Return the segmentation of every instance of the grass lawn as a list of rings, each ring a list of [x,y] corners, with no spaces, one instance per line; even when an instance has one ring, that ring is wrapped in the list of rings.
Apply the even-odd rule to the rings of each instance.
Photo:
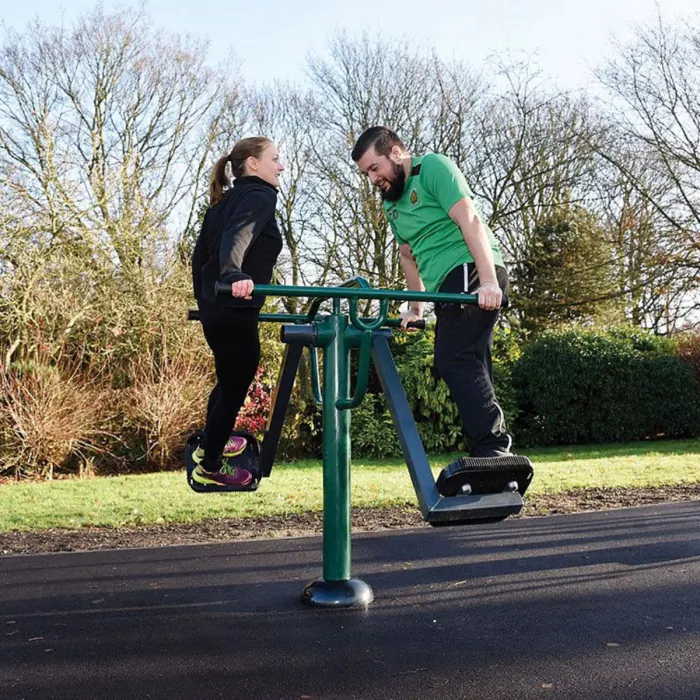
[[[190,523],[212,518],[236,518],[318,511],[322,510],[322,472],[320,460],[306,460],[275,466],[271,478],[264,481],[257,493],[197,494],[188,488],[183,471],[130,476],[59,480],[52,482],[7,484],[0,486],[0,532],[15,530],[37,530],[55,527],[78,528],[89,525],[120,526],[159,523]],[[535,467],[535,475],[529,493],[553,493],[590,487],[642,487],[700,483],[700,440],[690,440],[534,449],[527,452]],[[404,462],[401,458],[388,460],[354,460],[352,471],[352,504],[359,507],[416,506],[416,497]],[[438,455],[431,462],[435,472],[460,455]]]

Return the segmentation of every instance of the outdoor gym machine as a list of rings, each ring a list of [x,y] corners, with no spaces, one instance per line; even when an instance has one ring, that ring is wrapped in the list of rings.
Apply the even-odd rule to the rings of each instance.
[[[390,327],[399,327],[400,319],[387,319],[389,301],[420,301],[464,304],[477,302],[477,295],[435,293],[374,289],[360,276],[334,287],[316,288],[260,284],[252,294],[282,297],[305,297],[314,299],[307,315],[261,314],[260,320],[288,323],[281,328],[281,339],[287,346],[273,398],[271,412],[261,446],[248,434],[250,446],[235,464],[251,471],[255,479],[245,490],[255,490],[263,477],[269,476],[303,349],[310,348],[314,394],[322,406],[323,456],[323,576],[303,588],[302,600],[311,606],[336,608],[365,607],[374,599],[372,589],[363,581],[351,577],[350,410],[360,405],[367,390],[370,362],[374,363],[393,421],[424,519],[434,526],[496,522],[519,512],[524,504],[522,498],[532,478],[532,466],[527,458],[519,456],[495,458],[463,458],[447,466],[435,480],[389,348]],[[196,433],[188,440],[187,455],[188,484],[196,491],[242,490],[228,487],[202,486],[190,479],[194,465],[191,455],[201,439],[201,433]],[[380,308],[377,317],[360,318],[357,308],[359,299],[379,300]],[[358,370],[353,393],[350,380],[350,351],[359,348]],[[316,350],[319,346],[323,353],[323,382],[319,383]],[[321,303],[332,299],[332,313],[319,315]],[[217,283],[216,294],[231,294],[231,284]],[[348,312],[341,312],[341,302],[344,298],[349,304]],[[197,320],[198,312],[190,312],[190,319]],[[414,327],[425,327],[420,321]]]

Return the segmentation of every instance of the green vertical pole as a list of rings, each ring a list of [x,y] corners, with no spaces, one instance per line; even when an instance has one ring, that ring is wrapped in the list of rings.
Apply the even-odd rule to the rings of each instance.
[[[349,344],[345,338],[349,319],[340,313],[340,300],[334,299],[333,315],[323,321],[317,322],[317,341],[323,348],[323,544],[323,577],[312,582],[303,589],[301,600],[310,606],[332,608],[367,607],[374,597],[371,587],[361,580],[351,578],[351,503],[350,480],[350,410],[338,408],[338,398],[347,398],[349,389]]]
[[[337,398],[347,396],[348,388],[348,352],[345,347],[345,331],[348,319],[339,315],[332,315],[328,322],[333,333],[333,340],[325,347],[323,375],[323,471],[324,493],[323,548],[323,576],[326,581],[346,581],[351,577],[350,465],[350,411],[337,409]]]

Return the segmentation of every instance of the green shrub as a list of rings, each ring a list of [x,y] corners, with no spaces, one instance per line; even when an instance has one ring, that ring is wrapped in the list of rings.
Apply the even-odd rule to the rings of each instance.
[[[677,357],[669,355],[658,357],[643,357],[638,360],[641,379],[636,382],[640,398],[638,404],[643,410],[640,416],[644,420],[643,427],[644,437],[654,437],[658,436],[680,438],[700,435],[700,382],[693,376],[692,369]]]
[[[426,452],[430,453],[464,449],[461,421],[456,407],[451,398],[446,384],[435,376],[433,359],[434,327],[430,326],[425,332],[416,335],[407,342],[397,337],[395,360],[400,378],[419,430]]]
[[[461,451],[465,449],[461,420],[446,383],[436,377],[433,366],[434,325],[429,325],[425,332],[417,333],[394,333],[390,345],[395,364],[425,448],[428,454],[449,451]],[[400,454],[400,448],[392,421],[377,377],[372,370],[369,385],[370,389],[362,405],[353,411],[352,428],[353,453],[362,456],[386,457]],[[510,368],[519,351],[513,335],[499,329],[496,333],[493,366],[496,395],[505,415],[506,424],[510,425],[517,412],[516,396],[510,381]]]
[[[351,434],[352,454],[358,456],[383,458],[401,456],[401,449],[391,416],[381,395],[368,393],[360,406],[352,410],[351,425]]]
[[[278,459],[311,458],[320,458],[322,454],[322,417],[321,408],[311,399],[303,395],[299,388],[295,388],[288,407],[280,441],[276,454]]]
[[[519,409],[515,430],[520,443],[542,445],[625,441],[663,436],[672,437],[690,437],[698,434],[698,386],[689,367],[668,353],[673,350],[673,341],[634,329],[619,328],[605,331],[571,330],[547,332],[524,347],[520,358],[513,366],[512,376]]]

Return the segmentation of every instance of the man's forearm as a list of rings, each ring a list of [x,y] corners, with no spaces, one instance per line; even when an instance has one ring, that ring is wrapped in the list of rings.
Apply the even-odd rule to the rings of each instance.
[[[418,271],[417,265],[413,256],[402,253],[399,257],[406,281],[408,290],[415,291],[425,291],[425,287]],[[424,308],[424,302],[414,301],[409,304],[412,311],[422,318]]]
[[[461,227],[462,234],[469,250],[473,258],[481,284],[490,283],[498,283],[496,275],[495,266],[492,249],[485,231],[478,218],[473,218],[468,224]]]
[[[470,199],[466,197],[455,203],[448,213],[450,217],[459,227],[466,244],[473,258],[481,284],[492,283],[497,283],[494,260],[490,242],[485,229],[480,220],[476,209]]]

